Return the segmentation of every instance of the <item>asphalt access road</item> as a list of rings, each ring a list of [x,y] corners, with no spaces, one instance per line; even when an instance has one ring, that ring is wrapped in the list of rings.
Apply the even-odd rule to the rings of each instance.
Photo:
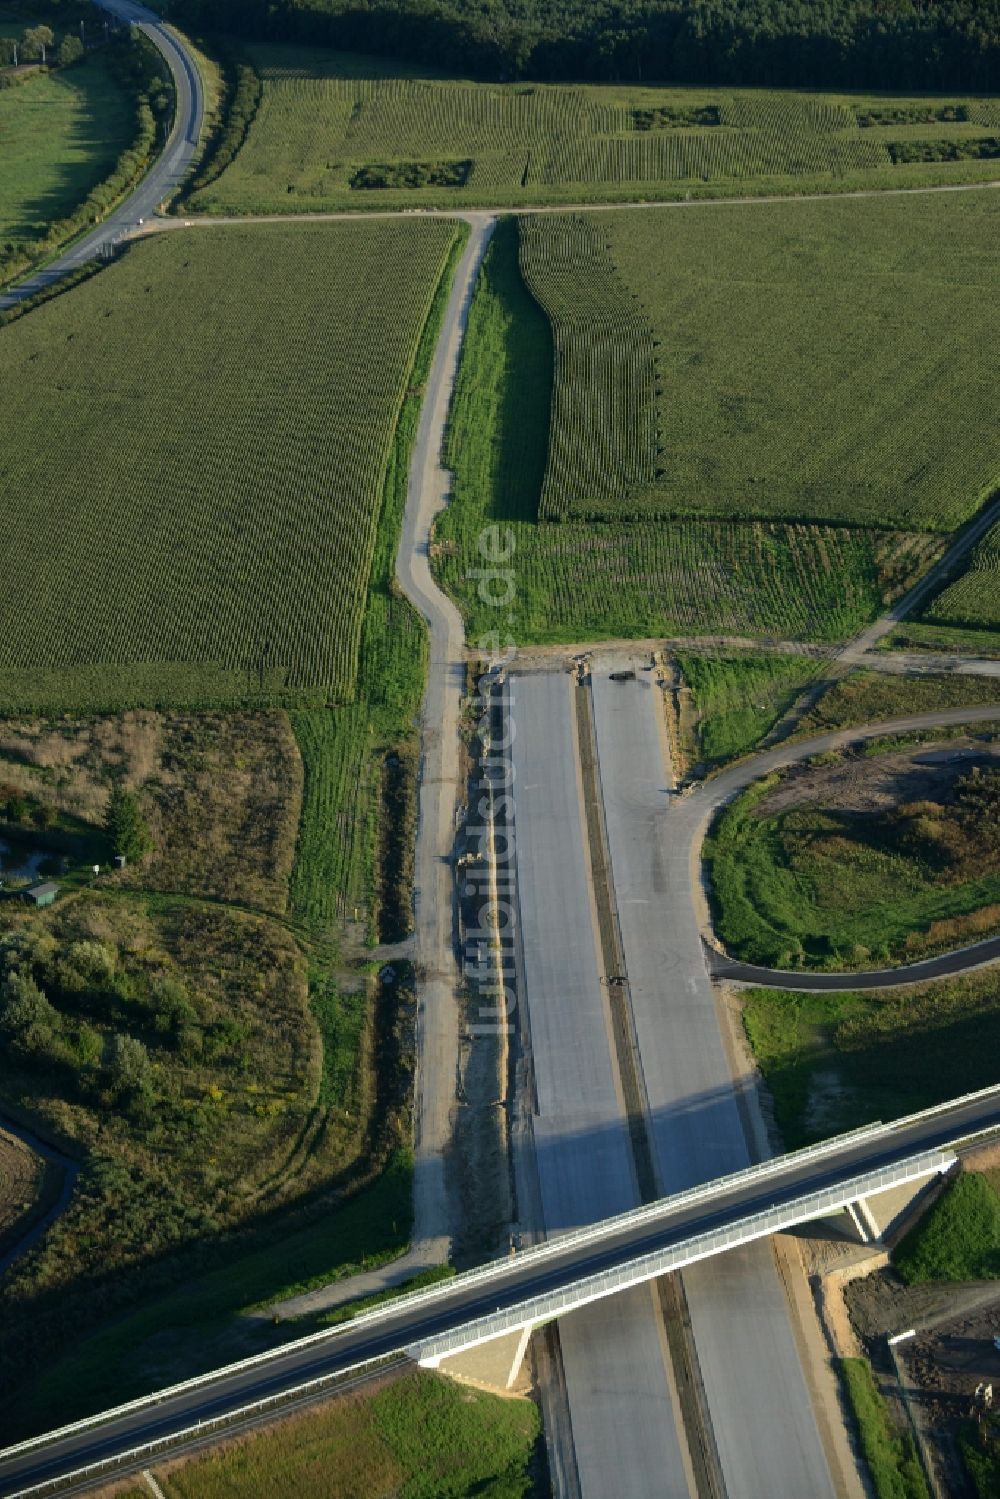
[[[891,737],[929,729],[1000,722],[1000,704],[933,711],[836,731],[791,744],[782,745],[733,766],[678,800],[676,821],[678,838],[683,842],[690,871],[689,877],[697,908],[695,919],[707,933],[710,921],[707,905],[701,896],[701,847],[711,822],[723,806],[756,781],[773,772],[821,754],[873,738]],[[847,973],[828,973],[780,970],[741,963],[707,943],[712,971],[717,977],[799,991],[822,992],[885,988],[968,972],[1000,958],[1000,939],[990,939],[928,959],[894,968]]]
[[[159,205],[170,196],[184,179],[198,143],[204,112],[204,91],[194,60],[178,35],[169,30],[153,12],[129,0],[95,0],[100,7],[119,20],[134,23],[152,41],[169,65],[175,88],[176,104],[173,127],[164,149],[132,194],[99,224],[48,265],[0,296],[0,308],[12,307],[43,290],[104,253],[154,215]]]
[[[772,969],[731,959],[706,944],[706,954],[713,975],[719,979],[793,991],[826,992],[845,992],[864,989],[879,989],[933,980],[965,973],[1000,960],[1000,937],[993,937],[964,948],[948,952],[935,957],[895,968],[844,973],[822,973]]]
[[[517,1308],[528,1298],[571,1286],[585,1276],[625,1266],[642,1255],[677,1244],[692,1235],[738,1223],[743,1218],[866,1173],[896,1164],[921,1151],[947,1147],[971,1133],[1000,1129],[1000,1093],[1000,1088],[927,1118],[901,1122],[884,1135],[847,1141],[839,1150],[817,1160],[789,1158],[776,1176],[724,1185],[711,1198],[681,1205],[658,1221],[610,1225],[599,1242],[578,1243],[573,1235],[540,1252],[531,1250],[495,1263],[489,1282],[483,1285],[480,1271],[460,1276],[440,1287],[428,1303],[425,1292],[402,1298],[389,1308],[363,1316],[305,1347],[288,1346],[252,1368],[220,1372],[219,1377],[190,1391],[164,1395],[155,1403],[107,1420],[97,1427],[52,1438],[26,1453],[0,1454],[0,1495],[13,1496],[27,1486],[125,1451],[280,1391],[291,1391],[309,1378],[353,1370],[367,1362],[422,1343],[500,1310]]]

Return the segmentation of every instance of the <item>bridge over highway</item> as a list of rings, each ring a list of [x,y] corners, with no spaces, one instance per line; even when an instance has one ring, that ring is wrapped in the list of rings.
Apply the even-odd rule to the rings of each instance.
[[[633,1285],[854,1204],[864,1205],[863,1220],[873,1222],[866,1200],[896,1186],[950,1170],[962,1145],[1000,1131],[1000,1088],[994,1087],[886,1125],[874,1125],[566,1234],[510,1258],[494,1262],[361,1315],[346,1326],[312,1336],[0,1451],[0,1494],[14,1497],[78,1489],[91,1479],[149,1461],[151,1454],[312,1389],[319,1393],[333,1381],[379,1359],[403,1353],[433,1368],[450,1354],[539,1324]]]

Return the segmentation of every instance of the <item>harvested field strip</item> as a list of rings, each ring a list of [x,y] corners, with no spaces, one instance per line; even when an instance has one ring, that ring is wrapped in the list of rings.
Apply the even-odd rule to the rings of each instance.
[[[201,236],[160,236],[134,247],[119,264],[0,333],[0,397],[6,415],[0,445],[0,508],[7,542],[0,564],[0,697],[10,705],[81,670],[99,682],[158,684],[160,700],[204,667],[214,689],[223,681],[246,698],[352,699],[365,598],[392,435],[419,338],[456,230],[450,221],[221,229]],[[32,629],[24,629],[23,599],[31,598]]]

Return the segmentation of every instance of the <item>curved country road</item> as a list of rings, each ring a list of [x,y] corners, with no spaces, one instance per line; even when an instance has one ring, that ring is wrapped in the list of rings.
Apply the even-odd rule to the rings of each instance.
[[[93,230],[84,235],[49,264],[0,296],[0,308],[10,308],[29,298],[94,259],[155,215],[159,205],[177,188],[187,172],[199,140],[204,113],[204,94],[200,75],[180,36],[166,27],[157,15],[131,0],[95,0],[100,7],[119,20],[136,24],[158,49],[170,68],[175,88],[176,107],[172,129],[164,149],[133,192]]]
[[[442,446],[465,326],[477,273],[494,226],[493,216],[462,215],[470,224],[470,236],[454,276],[425,392],[410,468],[407,500],[396,560],[396,575],[404,593],[428,624],[429,657],[423,709],[418,831],[414,870],[415,942],[418,988],[414,1142],[414,1218],[412,1258],[429,1265],[447,1259],[451,1235],[445,1164],[451,1140],[458,1074],[459,1026],[454,936],[454,886],[450,856],[454,841],[460,788],[459,717],[465,684],[464,625],[458,609],[436,585],[430,571],[429,546],[433,521],[448,499],[449,475],[441,464]]]
[[[691,887],[702,931],[711,932],[711,921],[702,876],[702,844],[714,815],[728,802],[754,782],[776,770],[867,739],[936,728],[1000,722],[1000,704],[939,710],[827,733],[807,740],[781,745],[729,768],[682,799],[674,812],[688,841]],[[714,978],[810,992],[883,988],[964,973],[1000,958],[1000,936],[908,965],[885,969],[845,973],[779,970],[740,962],[729,957],[711,942],[705,941],[706,956]]]

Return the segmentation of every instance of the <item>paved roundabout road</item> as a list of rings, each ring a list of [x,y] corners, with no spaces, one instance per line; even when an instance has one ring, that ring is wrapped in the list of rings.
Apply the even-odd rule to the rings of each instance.
[[[688,839],[691,879],[695,886],[703,933],[709,938],[712,924],[702,882],[702,846],[710,824],[720,809],[751,784],[772,772],[832,750],[838,750],[867,739],[937,728],[1000,722],[1000,704],[928,712],[830,733],[778,747],[733,766],[698,787],[681,803],[679,820]],[[784,989],[815,992],[883,988],[964,973],[1000,959],[1000,936],[910,964],[886,969],[841,973],[773,969],[740,962],[727,956],[713,938],[705,941],[707,961],[714,977],[742,983],[760,984]]]

